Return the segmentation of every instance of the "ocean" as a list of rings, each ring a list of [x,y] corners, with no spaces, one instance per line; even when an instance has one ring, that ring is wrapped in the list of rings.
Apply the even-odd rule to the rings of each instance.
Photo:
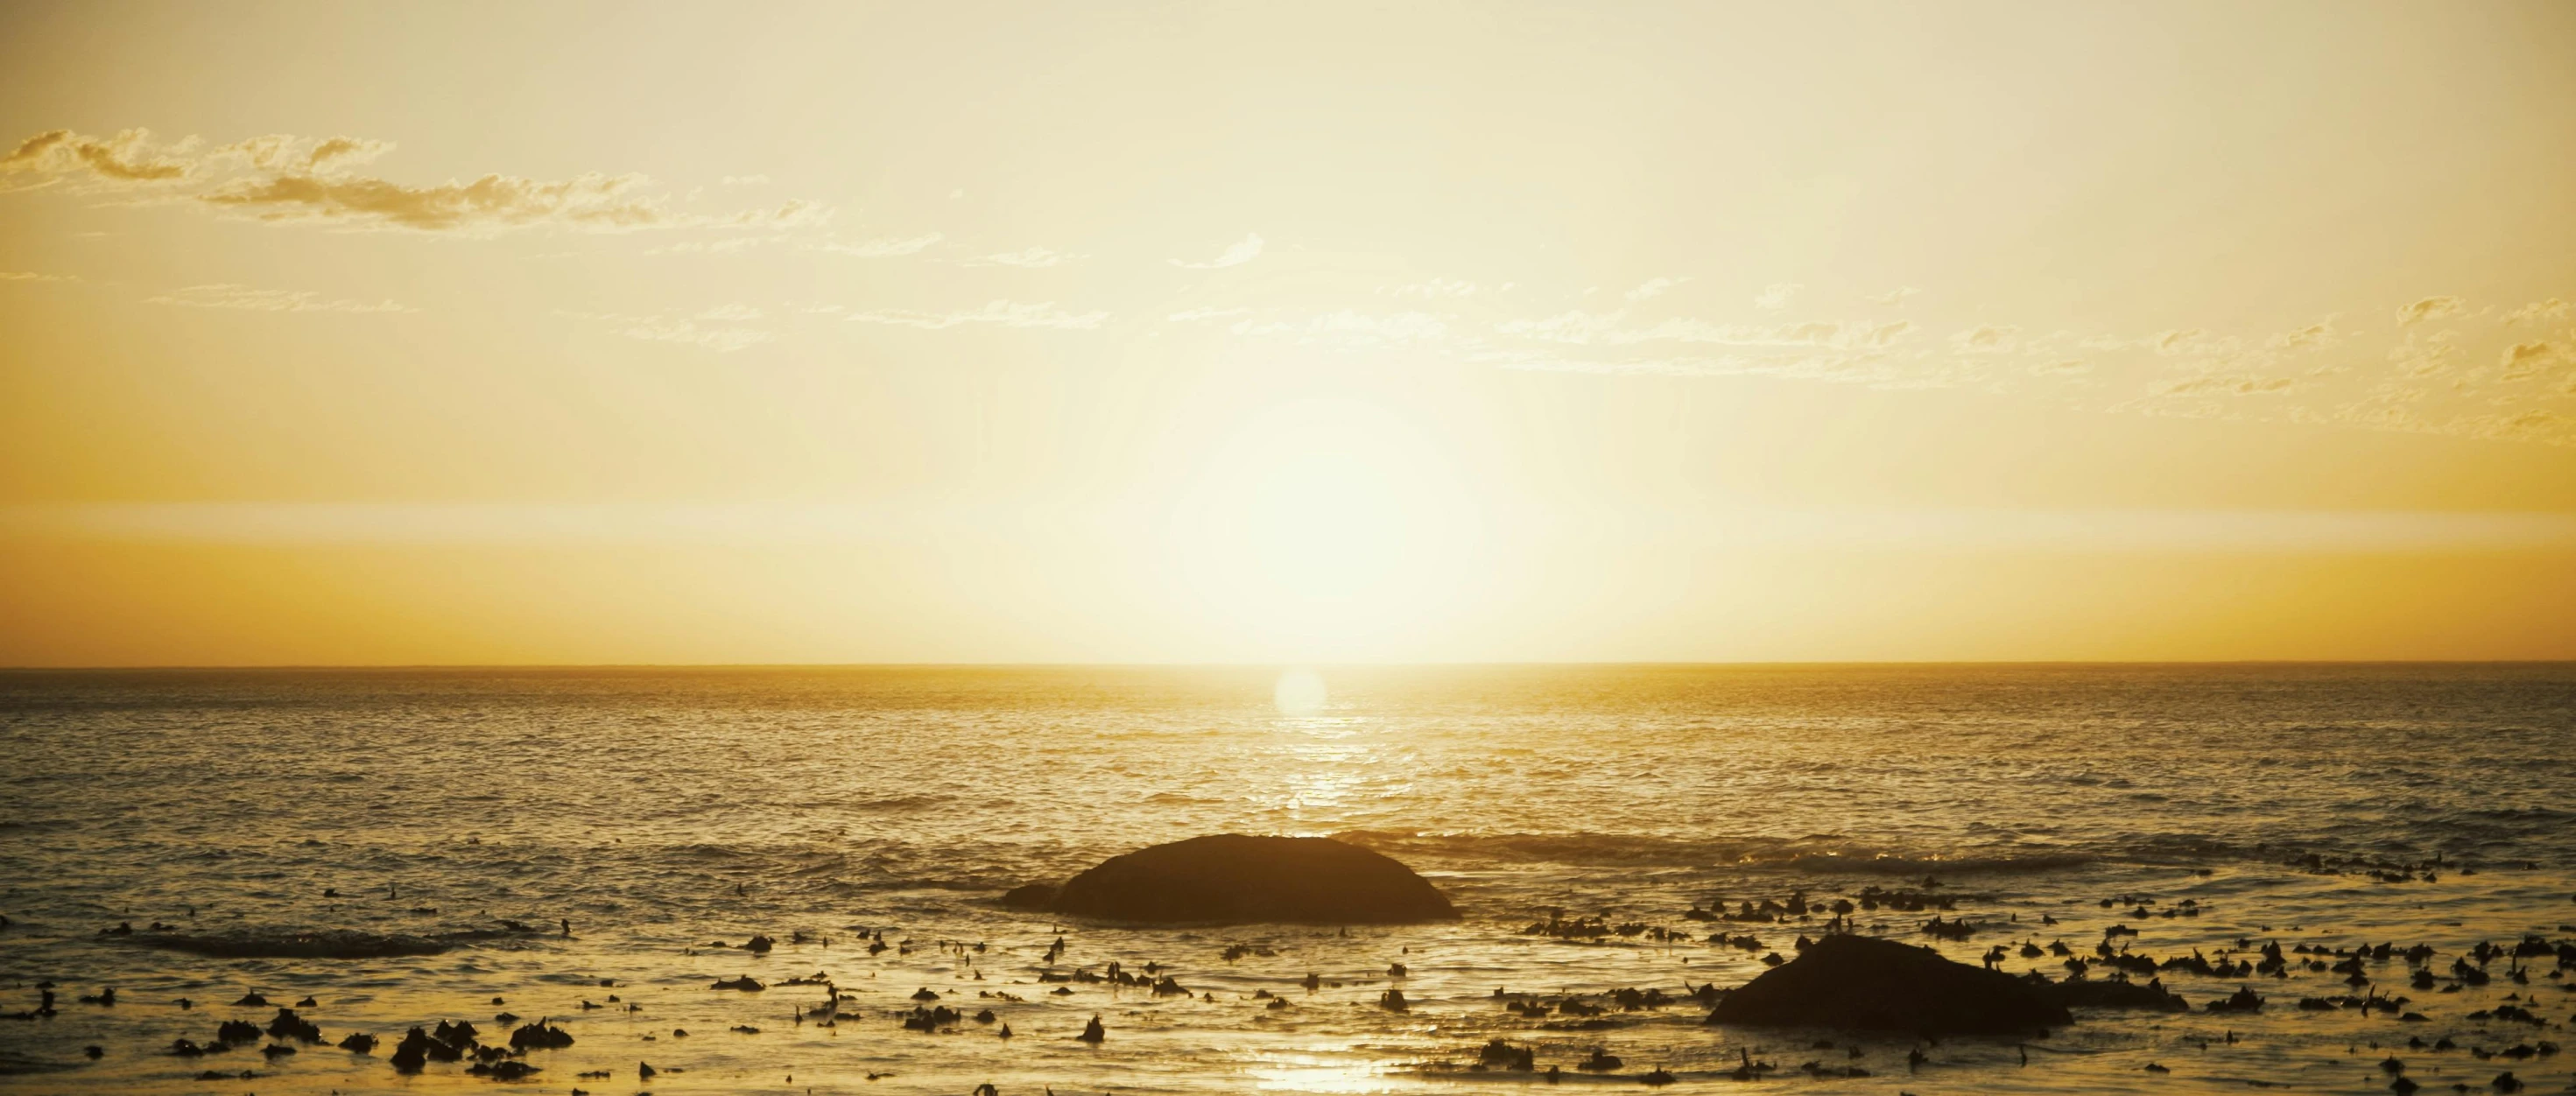
[[[1660,1068],[1678,1092],[1737,1091],[1748,1062],[1756,1083],[1847,1093],[2388,1092],[2393,1080],[2487,1092],[2507,1072],[2534,1093],[2576,1089],[2574,973],[2558,965],[2576,939],[2576,664],[1319,667],[1323,704],[1281,704],[1281,669],[1152,667],[13,671],[0,683],[0,1091],[343,1094],[485,1089],[470,1057],[402,1074],[387,1059],[409,1027],[471,1020],[489,1045],[542,1016],[574,1040],[508,1060],[535,1067],[509,1091],[619,1093],[1313,1093],[1514,1091],[1552,1084],[1633,1087]],[[1700,986],[1738,986],[1824,928],[1824,904],[1875,892],[1918,895],[1856,911],[1858,927],[1973,961],[2002,943],[2005,970],[2063,977],[2075,957],[2250,959],[2273,943],[2291,960],[2278,977],[2144,967],[2192,1011],[2088,1010],[2043,1040],[1940,1039],[1710,1026]],[[1135,928],[1002,909],[998,893],[1152,843],[1225,832],[1332,836],[1392,855],[1433,880],[1465,916],[1434,926]],[[283,1006],[319,1027],[323,1041],[268,1040],[192,1057],[228,1019],[267,1026]],[[921,1032],[902,1025],[924,990],[964,1016]],[[1186,995],[1097,980],[1113,964],[1172,978]],[[1529,1073],[1479,1061],[1491,1039],[1534,1051]],[[2244,986],[2267,999],[2260,1012],[2207,1011]],[[1936,915],[1974,926],[1963,939],[1924,931]],[[379,1037],[372,1054],[337,1047],[352,1032]],[[2400,1014],[2349,1004],[2404,996]],[[1596,917],[1600,930],[1530,932]],[[1072,1038],[1096,1014],[1104,1040]],[[1619,1069],[1576,1068],[1599,1050]],[[749,975],[763,990],[710,988]]]

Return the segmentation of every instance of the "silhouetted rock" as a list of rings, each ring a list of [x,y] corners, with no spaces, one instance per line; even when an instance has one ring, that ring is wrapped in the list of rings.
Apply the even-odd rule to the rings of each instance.
[[[526,1025],[513,1031],[509,1040],[510,1046],[515,1050],[542,1049],[557,1049],[572,1045],[575,1039],[567,1032],[559,1028],[550,1026],[541,1020],[537,1023]]]
[[[317,1025],[303,1019],[292,1009],[281,1008],[266,1029],[270,1036],[277,1039],[293,1039],[308,1043],[318,1043],[322,1041],[322,1035]]]
[[[1728,993],[1710,1014],[1709,1023],[1891,1030],[1930,1035],[2018,1032],[2072,1022],[2066,1008],[2010,975],[1950,961],[1930,949],[1869,937],[1842,935],[1825,937],[1799,957]]]
[[[519,1061],[501,1060],[487,1063],[479,1063],[467,1069],[467,1073],[504,1081],[521,1080],[541,1069]]]
[[[2167,1011],[2189,1011],[2188,1001],[2155,983],[2138,983],[2106,980],[2098,981],[2069,979],[2065,981],[2034,985],[2044,997],[2066,1007],[2117,1008],[2143,1008]]]
[[[456,938],[433,938],[402,934],[380,934],[349,930],[320,930],[308,931],[247,929],[213,934],[157,933],[133,936],[128,942],[140,946],[168,949],[221,958],[271,958],[350,959],[432,955],[449,950],[461,941]],[[258,994],[251,994],[238,1004],[266,1005],[265,999],[250,1000]]]
[[[1001,896],[1001,904],[1008,908],[1041,911],[1050,907],[1061,889],[1054,884],[1032,883],[1010,889]]]
[[[1151,847],[1109,859],[1069,880],[1045,908],[1060,913],[1124,921],[1166,923],[1259,923],[1382,924],[1454,919],[1458,913],[1441,893],[1403,864],[1373,851],[1325,838],[1230,835],[1207,836]]]

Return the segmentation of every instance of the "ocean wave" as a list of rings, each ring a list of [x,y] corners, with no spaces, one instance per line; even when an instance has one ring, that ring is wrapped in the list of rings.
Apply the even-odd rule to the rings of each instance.
[[[1337,838],[1394,855],[1484,864],[1553,863],[1583,866],[1660,867],[1774,867],[1804,872],[1903,875],[1949,872],[2058,870],[2098,862],[2096,853],[2059,848],[2031,849],[1980,849],[1937,852],[1903,852],[1857,846],[1813,836],[1793,839],[1771,838],[1690,839],[1583,832],[1560,834],[1456,834],[1355,830],[1333,835]]]

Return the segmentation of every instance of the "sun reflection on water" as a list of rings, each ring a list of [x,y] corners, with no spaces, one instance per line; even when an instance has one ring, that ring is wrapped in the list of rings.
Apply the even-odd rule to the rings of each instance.
[[[1379,1093],[1395,1091],[1383,1066],[1365,1061],[1353,1061],[1349,1056],[1329,1056],[1318,1053],[1265,1052],[1257,1055],[1245,1071],[1260,1090],[1324,1093]]]

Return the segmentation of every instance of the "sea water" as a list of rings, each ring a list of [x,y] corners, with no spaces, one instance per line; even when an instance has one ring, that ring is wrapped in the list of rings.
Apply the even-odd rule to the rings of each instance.
[[[54,1016],[0,1019],[0,1090],[280,1094],[483,1091],[467,1060],[399,1074],[387,1056],[408,1027],[470,1019],[489,1045],[543,1016],[575,1037],[508,1090],[559,1093],[1043,1093],[1434,1092],[1631,1087],[1660,1067],[1682,1092],[1737,1091],[1744,1062],[1771,1064],[1753,1083],[1823,1093],[2387,1091],[2391,1055],[2426,1089],[2484,1088],[2508,1070],[2537,1093],[2576,1085],[2571,982],[2550,953],[2455,967],[2476,945],[2576,939],[2576,668],[2560,665],[1537,667],[1317,668],[1326,700],[1281,707],[1280,669],[966,668],[10,672],[0,682],[0,1015],[30,1012],[54,982]],[[2285,978],[2155,974],[2192,1012],[2088,1010],[2044,1038],[1976,1039],[1707,1026],[1695,989],[1741,985],[1827,929],[1827,904],[1877,888],[1936,896],[1948,908],[1856,910],[1855,926],[1972,961],[2006,943],[2006,971],[2066,975],[2064,958],[2017,951],[2061,941],[2087,959],[2105,939],[2137,956],[2251,957],[2268,942],[2290,954]],[[1332,835],[1400,858],[1453,897],[1462,920],[1424,926],[1123,928],[1002,909],[997,895],[1147,844],[1218,832]],[[196,1058],[165,1050],[305,999],[326,1040],[272,1059],[252,1044]],[[2413,989],[2406,959],[2370,960],[2357,986],[2323,952],[2375,943],[2433,947],[2434,988]],[[320,932],[427,953],[340,957],[283,954]],[[971,1018],[926,1033],[901,1026],[922,989]],[[1093,980],[1113,963],[1174,977],[1187,997]],[[1536,1072],[1476,1067],[1492,1038],[1535,1050]],[[2379,994],[2423,1018],[2298,1002]],[[1712,922],[1690,912],[1791,904],[1812,913]],[[2255,1014],[2205,1011],[2243,985],[2267,998]],[[1599,916],[1601,936],[1530,933],[1535,924]],[[1677,1003],[1622,1009],[1618,989],[1657,990]],[[1934,915],[1978,926],[1963,940],[1925,933]],[[332,1045],[362,1030],[383,1040],[372,1055]],[[1598,1048],[1624,1061],[1614,1072],[1575,1068]],[[1541,1017],[1502,1006],[1523,998],[1557,1004]],[[748,974],[766,990],[710,988]],[[1072,1038],[1096,1014],[1106,1039]]]

